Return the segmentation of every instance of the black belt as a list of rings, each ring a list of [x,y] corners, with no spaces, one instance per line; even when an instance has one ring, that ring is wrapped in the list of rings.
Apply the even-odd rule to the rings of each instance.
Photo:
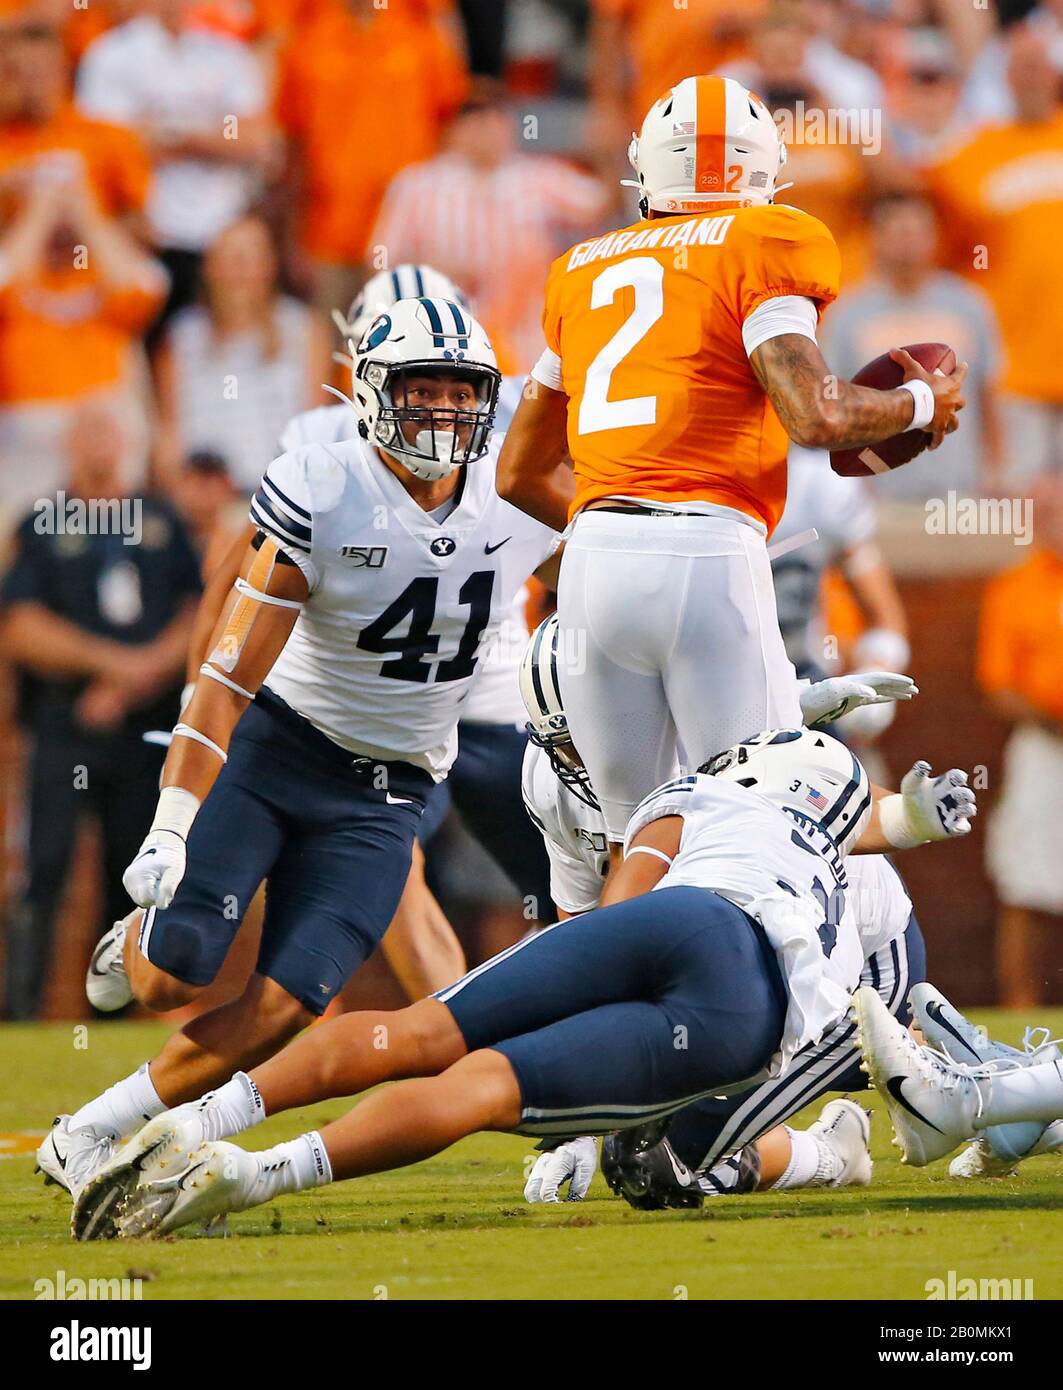
[[[683,515],[687,513],[677,513],[670,510],[656,509],[649,505],[633,504],[619,504],[617,505],[607,505],[586,509],[588,515],[591,511],[608,513],[645,515],[659,517],[674,517],[678,515]]]

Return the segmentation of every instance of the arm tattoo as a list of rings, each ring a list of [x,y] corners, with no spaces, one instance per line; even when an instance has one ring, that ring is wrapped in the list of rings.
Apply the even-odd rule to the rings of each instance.
[[[816,342],[799,334],[783,334],[763,342],[750,358],[753,369],[789,436],[797,443],[813,447],[840,449],[878,442],[904,430],[913,417],[910,394],[856,386],[831,374]]]

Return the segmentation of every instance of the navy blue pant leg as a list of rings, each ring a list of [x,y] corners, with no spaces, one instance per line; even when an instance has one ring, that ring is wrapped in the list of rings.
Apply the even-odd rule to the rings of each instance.
[[[669,1112],[698,1095],[745,1080],[761,1071],[779,1045],[786,1011],[786,993],[776,960],[759,926],[735,906],[708,890],[676,886],[566,921],[504,952],[437,995],[450,1009],[470,1049],[493,1047],[509,1058],[522,1092],[521,1131],[529,1134],[592,1133],[635,1125]]]

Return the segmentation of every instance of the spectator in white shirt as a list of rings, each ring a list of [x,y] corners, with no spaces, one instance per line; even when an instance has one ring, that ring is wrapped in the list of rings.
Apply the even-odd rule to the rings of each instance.
[[[194,298],[202,253],[221,231],[250,207],[271,150],[266,84],[256,56],[246,45],[216,33],[185,24],[186,0],[139,0],[135,17],[98,37],[86,50],[77,74],[77,104],[87,115],[136,128],[151,152],[156,176],[147,211],[151,235],[173,278],[163,319]]]
[[[311,308],[277,291],[278,260],[269,230],[261,217],[247,216],[225,230],[205,255],[203,267],[203,304],[185,308],[171,319],[155,362],[159,399],[158,463],[165,476],[173,478],[187,454],[207,451],[221,455],[235,488],[247,494],[253,491],[277,449],[277,441],[287,421],[296,413],[327,402],[321,385],[329,376],[330,346],[328,331]]]

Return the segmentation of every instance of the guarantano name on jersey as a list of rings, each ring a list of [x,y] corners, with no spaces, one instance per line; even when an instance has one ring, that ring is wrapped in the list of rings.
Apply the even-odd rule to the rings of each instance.
[[[751,790],[707,775],[690,775],[665,784],[640,804],[628,825],[624,851],[643,827],[661,817],[676,815],[684,820],[680,851],[654,891],[682,884],[712,889],[761,922],[775,953],[790,996],[781,1047],[769,1071],[774,1076],[785,1072],[797,1050],[814,1043],[847,1013],[852,992],[857,987],[868,948],[858,929],[856,912],[846,912],[851,859],[842,860],[831,840],[811,818],[793,815]]]
[[[519,689],[519,667],[528,638],[528,630],[524,615],[528,595],[523,586],[514,596],[512,608],[492,643],[481,651],[477,674],[462,708],[462,720],[481,723],[523,726],[526,717]],[[311,443],[330,445],[358,438],[358,420],[352,408],[344,403],[309,409],[291,418],[280,437],[278,453],[287,453]],[[505,377],[502,382],[493,439],[496,450],[500,449],[506,427],[519,401],[525,378]]]
[[[495,488],[497,441],[483,458],[465,467],[456,507],[440,522],[419,507],[370,446],[358,438],[331,444],[307,444],[272,461],[251,503],[251,520],[279,544],[305,575],[311,590],[287,643],[264,684],[333,741],[359,756],[409,761],[441,781],[451,764],[457,747],[456,728],[483,651],[493,643],[525,579],[557,548],[557,535],[499,497]]]

